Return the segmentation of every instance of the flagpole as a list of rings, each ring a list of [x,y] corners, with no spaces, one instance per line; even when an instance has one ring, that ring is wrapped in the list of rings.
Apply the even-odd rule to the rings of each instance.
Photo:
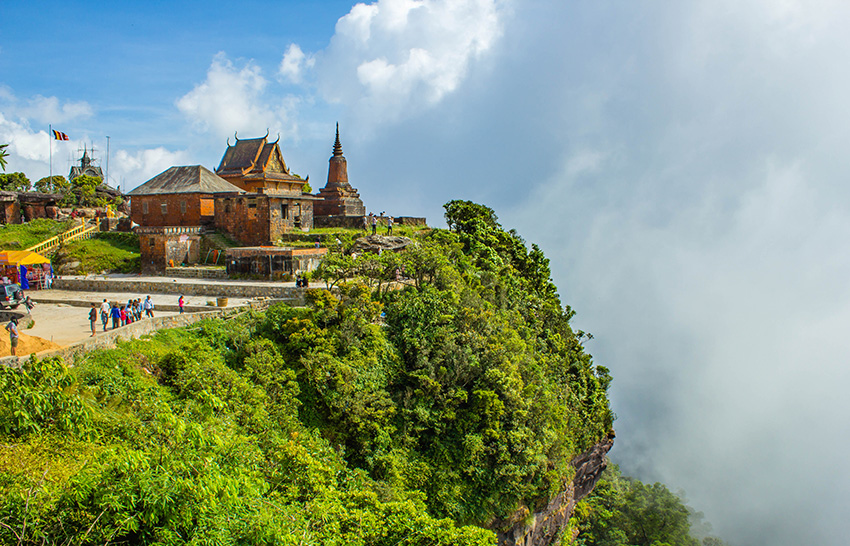
[[[48,179],[51,186],[52,186],[52,139],[53,141],[52,134],[52,126],[53,125],[49,124],[49,131],[48,135],[49,141],[49,166],[50,164],[49,171],[49,177]]]

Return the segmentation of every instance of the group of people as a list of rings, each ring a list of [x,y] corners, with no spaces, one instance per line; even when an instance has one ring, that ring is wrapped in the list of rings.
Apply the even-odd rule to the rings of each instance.
[[[368,216],[364,216],[364,230],[367,231],[371,225],[371,235],[377,235],[377,227],[380,219],[385,219],[384,212],[381,212],[379,216],[369,212]],[[393,216],[386,217],[387,235],[392,235],[394,220]]]
[[[96,332],[96,323],[99,315],[103,326],[103,331],[106,331],[111,320],[113,329],[130,324],[143,318],[154,318],[154,312],[155,306],[149,294],[144,300],[138,299],[130,299],[125,305],[120,305],[115,302],[111,303],[105,298],[99,308],[99,314],[97,304],[93,303],[89,312],[89,316],[91,328],[91,336],[94,336]],[[183,312],[182,301],[183,297],[181,295],[180,302],[181,313]]]

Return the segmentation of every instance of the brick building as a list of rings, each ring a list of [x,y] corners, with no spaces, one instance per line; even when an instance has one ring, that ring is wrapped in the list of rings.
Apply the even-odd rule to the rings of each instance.
[[[216,230],[228,233],[235,239],[245,245],[272,245],[285,233],[295,230],[310,230],[313,225],[313,202],[316,198],[308,194],[303,194],[298,197],[264,193],[218,194],[215,199],[214,225]]]
[[[175,265],[196,263],[200,260],[201,227],[171,226],[141,226],[135,229],[139,236],[142,272],[148,274],[162,274],[172,261]]]
[[[131,199],[131,219],[141,226],[196,226],[213,225],[215,212],[214,197],[218,193],[237,194],[245,192],[202,166],[173,166],[128,193]]]
[[[292,248],[270,247],[241,247],[227,249],[226,258],[228,275],[240,274],[267,278],[271,280],[277,280],[286,275],[293,275],[314,270],[328,252],[328,248]]]

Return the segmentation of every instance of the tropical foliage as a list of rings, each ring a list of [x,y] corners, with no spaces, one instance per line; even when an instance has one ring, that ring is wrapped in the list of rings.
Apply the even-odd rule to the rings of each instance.
[[[309,290],[305,308],[279,305],[230,320],[209,320],[81,356],[70,369],[57,360],[30,361],[20,370],[0,370],[0,542],[26,544],[423,544],[494,544],[492,524],[524,508],[535,510],[563,488],[571,474],[570,459],[610,433],[613,418],[605,393],[611,378],[605,368],[594,365],[569,323],[572,311],[561,306],[543,253],[500,227],[493,212],[454,201],[446,207],[452,229],[427,232],[404,252],[353,256],[331,254],[317,275],[337,290]]]
[[[579,503],[574,514],[572,523],[578,534],[573,546],[725,546],[724,541],[709,535],[710,525],[703,520],[703,515],[684,504],[683,500],[661,483],[645,484],[638,480],[622,476],[617,465],[610,465],[589,496]],[[694,535],[702,535],[701,540]]]

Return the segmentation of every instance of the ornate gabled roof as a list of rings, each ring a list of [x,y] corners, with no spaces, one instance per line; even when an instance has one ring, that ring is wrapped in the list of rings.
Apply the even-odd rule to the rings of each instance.
[[[231,146],[228,139],[228,147],[216,172],[220,176],[226,177],[271,174],[276,174],[275,178],[300,181],[300,177],[291,174],[284,160],[277,141],[267,142],[267,134],[265,137],[250,139],[236,139],[236,143]]]
[[[154,177],[127,194],[132,196],[181,193],[215,193],[234,192],[245,193],[242,189],[235,186],[199,164],[194,166],[174,166]]]

